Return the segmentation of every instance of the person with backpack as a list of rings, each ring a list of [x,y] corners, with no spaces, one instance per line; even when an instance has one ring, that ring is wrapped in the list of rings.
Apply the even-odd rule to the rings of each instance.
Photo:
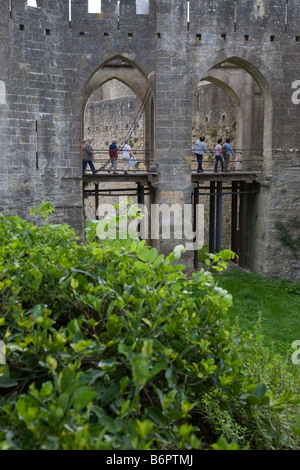
[[[231,139],[227,137],[226,141],[227,142],[223,144],[223,156],[225,164],[224,168],[225,169],[221,171],[228,172],[228,168],[229,162],[230,154],[235,155],[231,145],[230,144]]]
[[[202,172],[203,172],[202,163],[203,154],[206,153],[210,156],[211,154],[208,149],[205,143],[204,144],[205,137],[200,137],[200,140],[196,141],[192,149],[192,153],[196,155],[197,160],[198,164],[197,173]]]
[[[108,169],[108,174],[113,168],[113,174],[117,174],[117,162],[118,152],[116,140],[113,140],[109,147],[109,153],[111,161],[111,164]]]

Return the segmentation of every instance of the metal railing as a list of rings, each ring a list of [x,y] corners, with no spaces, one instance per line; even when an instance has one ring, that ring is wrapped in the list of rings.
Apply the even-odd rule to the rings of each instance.
[[[228,168],[229,172],[261,172],[262,170],[263,157],[261,149],[234,149],[235,154],[234,156],[230,155]],[[155,167],[154,155],[154,151],[136,150],[132,149],[133,154],[138,161],[134,166],[129,166],[128,173],[152,173]],[[94,149],[94,155],[93,162],[96,169],[97,173],[107,173],[111,160],[107,149]],[[215,157],[204,154],[202,161],[202,167],[204,171],[214,171]],[[122,155],[122,151],[119,150],[117,162],[117,172],[124,173],[124,167]],[[195,155],[191,156],[191,171],[193,172],[197,171],[198,163]],[[88,165],[86,171],[87,175],[92,173]]]
[[[153,151],[138,150],[132,149],[132,153],[137,160],[137,163],[133,166],[129,166],[128,173],[150,173],[152,168],[154,164]],[[108,169],[111,164],[111,159],[107,149],[95,149],[94,152],[93,163],[96,169],[97,173],[107,173]],[[124,162],[122,157],[122,153],[121,149],[118,153],[117,164],[117,172],[124,172]],[[87,174],[92,173],[88,165],[86,171]]]
[[[230,154],[229,159],[228,172],[238,172],[242,171],[251,172],[262,172],[263,156],[263,149],[234,149],[235,156],[231,155]],[[213,171],[215,163],[215,156],[213,152],[213,156],[209,156],[205,154],[203,155],[202,164],[203,171]],[[197,161],[196,156],[192,156],[191,169],[193,171],[197,171],[198,164]],[[224,165],[224,157],[222,157],[223,163]],[[221,166],[219,162],[219,172]]]

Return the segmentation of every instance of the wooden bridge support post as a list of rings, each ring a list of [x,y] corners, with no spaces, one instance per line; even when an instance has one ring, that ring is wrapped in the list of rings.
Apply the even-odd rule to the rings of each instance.
[[[239,266],[243,268],[246,264],[245,250],[246,228],[246,224],[247,202],[247,194],[242,193],[245,191],[246,187],[244,182],[240,182],[240,192],[241,190],[240,196],[239,219]]]
[[[218,180],[217,184],[217,188],[216,209],[216,243],[215,252],[218,253],[221,251],[222,221],[222,182]]]
[[[199,202],[199,185],[198,182],[194,189],[193,206],[193,232],[196,233],[198,224],[197,218],[198,216],[198,210],[197,210]],[[198,245],[194,251],[194,269],[197,270],[198,268]],[[197,236],[196,236],[193,241],[194,243],[197,242]]]
[[[238,226],[238,193],[237,195],[238,183],[236,182],[232,182],[232,197],[231,218],[231,250],[236,253],[238,253],[238,238],[237,234]]]
[[[210,184],[210,199],[209,220],[209,253],[214,253],[214,243],[215,237],[214,239],[215,221],[215,182],[212,181]]]
[[[95,216],[96,220],[99,220],[98,210],[99,204],[99,184],[97,183],[95,183]]]
[[[148,215],[146,213],[145,215],[143,208],[144,208],[145,200],[145,196],[144,185],[140,183],[137,183],[137,200],[138,204],[142,209],[144,216],[144,217]],[[138,227],[138,231],[140,235],[140,239],[145,239],[145,223],[144,218],[139,222]]]

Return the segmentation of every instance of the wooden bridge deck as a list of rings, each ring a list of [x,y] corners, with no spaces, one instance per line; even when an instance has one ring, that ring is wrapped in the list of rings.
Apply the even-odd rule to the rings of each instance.
[[[95,174],[89,173],[83,175],[83,182],[95,184],[104,183],[117,183],[121,182],[136,183],[142,183],[146,184],[158,178],[158,173],[152,172],[133,172],[126,174],[122,171],[117,174],[103,172]],[[233,171],[225,172],[204,171],[203,173],[191,172],[191,182],[200,183],[210,181],[220,181],[224,182],[239,181],[257,181],[262,174],[262,171],[242,171],[237,170]]]

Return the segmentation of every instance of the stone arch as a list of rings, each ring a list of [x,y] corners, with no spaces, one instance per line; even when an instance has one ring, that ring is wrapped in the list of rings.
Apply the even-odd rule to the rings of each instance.
[[[146,152],[154,148],[154,137],[153,124],[154,118],[153,105],[154,99],[151,85],[145,74],[130,60],[122,56],[115,56],[109,59],[108,59],[94,72],[86,83],[84,91],[82,107],[82,115],[84,120],[84,113],[88,100],[92,93],[105,83],[113,79],[116,79],[122,82],[132,90],[142,103],[146,95],[148,89],[150,88],[150,97],[147,101],[144,111],[145,121],[145,132],[144,139]]]
[[[260,88],[262,92],[264,103],[263,145],[263,171],[268,172],[271,163],[272,149],[273,123],[273,100],[272,91],[266,76],[270,79],[272,78],[272,74],[270,70],[255,57],[249,54],[246,58],[236,54],[236,51],[230,51],[225,49],[216,55],[208,66],[207,71],[202,74],[200,80],[208,79],[212,70],[225,62],[231,63],[239,67],[252,76],[254,80]],[[231,92],[227,89],[230,97]],[[246,57],[246,52],[242,54]]]
[[[214,75],[211,70],[205,77],[203,77],[202,81],[207,81],[218,86],[229,96],[232,102],[235,109],[237,120],[237,148],[241,148],[243,139],[242,140],[243,130],[242,110],[240,100],[234,90],[230,87],[228,83]]]
[[[113,78],[118,79],[130,88],[137,96],[141,100],[142,100],[148,88],[151,87],[149,80],[134,62],[122,56],[115,56],[103,62],[97,70],[92,73],[85,85],[83,104],[83,108],[84,108],[89,97],[97,88]],[[118,64],[114,67],[114,62],[118,61],[122,61],[122,67],[118,66]],[[110,69],[107,69],[108,65]]]

